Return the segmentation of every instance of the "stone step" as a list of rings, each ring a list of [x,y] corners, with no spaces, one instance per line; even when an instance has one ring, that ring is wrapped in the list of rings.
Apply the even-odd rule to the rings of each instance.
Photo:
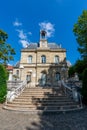
[[[36,93],[38,92],[39,93],[46,93],[46,92],[50,93],[54,93],[63,92],[60,90],[24,90],[23,92],[27,93],[28,92],[33,93],[31,92]]]
[[[34,93],[27,94],[23,93],[19,96],[44,96],[48,97],[55,96],[65,96],[61,94],[43,94],[45,93],[41,94],[42,93],[38,94],[39,93],[33,94]]]
[[[63,90],[61,89],[54,89],[50,88],[48,89],[36,88],[30,89],[32,88],[25,88],[24,92],[25,91],[39,91],[48,92],[61,91]]]
[[[15,100],[19,100],[17,99],[22,100],[33,100],[44,101],[42,100],[47,101],[53,100],[52,101],[56,100],[60,100],[58,101],[63,100],[73,100],[71,98],[64,96],[49,96],[51,97],[45,96],[20,96],[14,99]]]
[[[73,102],[74,101],[70,102],[72,101],[62,102],[40,102],[42,103],[38,102],[33,102],[35,101],[31,102],[17,102],[7,103],[10,105],[14,104],[17,105],[30,105],[28,106],[33,105],[40,106],[38,105],[43,106],[43,105],[45,106],[56,105],[60,105],[58,106],[63,105],[68,105],[72,104],[70,105],[74,104],[78,104]]]
[[[58,93],[63,94],[62,92],[49,92],[45,91],[47,92],[39,91],[40,92],[36,91],[37,92],[33,91],[23,91],[24,94],[60,94]]]
[[[48,99],[44,98],[46,99],[42,98],[44,99],[38,98],[40,99],[37,98],[35,99],[34,100],[34,101],[39,102],[63,102],[72,101],[72,100],[67,98],[65,99],[57,99],[59,98],[55,99]],[[32,102],[33,100],[29,98],[30,99],[20,99],[22,98],[18,99],[20,98],[16,99],[13,101],[18,102]]]
[[[61,88],[59,87],[34,87],[32,88],[26,87],[25,90],[61,90]]]
[[[63,91],[60,89],[51,89],[53,88],[45,89],[39,89],[35,88],[37,89],[25,88],[24,92],[25,91],[41,91],[46,92],[44,91],[48,92],[59,91]]]
[[[59,105],[61,104],[55,105],[57,104],[53,105],[47,105],[37,104],[39,105],[31,104],[10,104],[12,103],[9,104],[8,102],[7,106],[13,107],[26,108],[33,108],[46,107],[50,108],[50,107],[54,108],[57,107],[55,108],[60,107],[67,107],[78,106],[78,104],[65,104]]]
[[[37,113],[35,112],[39,113],[48,112],[56,112],[60,111],[58,112],[66,111],[70,111],[82,109],[79,105],[77,106],[75,105],[71,107],[69,106],[60,107],[50,108],[39,108],[41,107],[37,108],[22,108],[24,107],[20,108],[16,107],[17,108],[13,107],[7,106],[9,107],[5,106],[3,108],[5,109],[13,111],[11,110],[15,111],[24,112],[29,112],[33,114],[35,113],[33,112]]]
[[[40,111],[38,110],[49,111],[47,112],[52,111],[67,111],[72,110],[81,109],[80,105],[72,105],[58,106],[27,106],[23,105],[25,106],[7,106],[4,108],[9,110],[11,107],[11,110],[15,110],[20,111],[24,110],[25,111],[32,111],[33,113],[33,110],[38,111],[36,110]]]
[[[14,110],[23,111],[40,111],[38,110],[45,111],[60,111],[64,110],[77,109],[79,108],[79,104],[75,102],[70,98],[65,95],[62,91],[62,89],[58,88],[44,88],[38,87],[36,88],[25,88],[23,92],[15,99],[14,100],[14,101],[10,103],[11,102],[7,102],[7,104],[3,107],[6,109]]]
[[[64,95],[58,94],[60,95],[56,94],[58,95],[52,94],[47,95],[49,94],[46,95],[42,94],[22,94],[18,96],[21,97],[44,97],[48,98],[53,97],[67,97]]]

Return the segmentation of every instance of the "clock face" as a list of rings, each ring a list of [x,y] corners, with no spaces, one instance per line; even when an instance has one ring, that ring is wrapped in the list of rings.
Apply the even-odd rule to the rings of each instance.
[[[42,42],[42,46],[45,46],[45,42]]]
[[[47,41],[42,41],[40,42],[41,46],[42,47],[47,47]]]

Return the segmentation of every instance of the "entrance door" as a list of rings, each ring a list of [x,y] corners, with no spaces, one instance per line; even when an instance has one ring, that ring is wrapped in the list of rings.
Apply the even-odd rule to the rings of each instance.
[[[31,80],[31,75],[27,75],[26,78],[28,84]]]
[[[44,86],[46,85],[46,74],[44,73],[42,73],[41,78],[41,85]]]
[[[55,76],[55,80],[58,81],[60,80],[60,73],[56,73]]]

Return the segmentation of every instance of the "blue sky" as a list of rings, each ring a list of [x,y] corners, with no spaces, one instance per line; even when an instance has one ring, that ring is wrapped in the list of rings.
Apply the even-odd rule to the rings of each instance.
[[[78,17],[81,15],[83,10],[86,9],[87,9],[87,0],[3,0],[1,1],[0,2],[0,29],[1,29],[8,33],[9,37],[7,42],[11,44],[11,46],[15,49],[16,53],[16,54],[14,57],[14,61],[13,61],[9,63],[14,65],[20,58],[20,50],[28,44],[34,42],[39,42],[39,33],[41,28],[45,28],[47,30],[48,42],[56,42],[57,44],[61,44],[63,48],[66,48],[67,52],[67,60],[69,60],[73,65],[80,56],[78,50],[77,52],[77,47],[78,45],[76,41],[76,37],[74,35],[72,30],[74,25],[77,21]]]

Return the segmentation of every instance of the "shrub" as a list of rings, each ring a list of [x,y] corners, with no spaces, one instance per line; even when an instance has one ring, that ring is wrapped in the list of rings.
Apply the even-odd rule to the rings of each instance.
[[[87,103],[87,70],[86,68],[83,72],[82,87],[82,91],[83,101],[86,105]]]
[[[5,101],[7,92],[7,87],[6,82],[7,76],[7,72],[4,66],[2,65],[0,65],[0,103],[3,103]]]
[[[68,73],[69,77],[73,77],[75,73],[75,67],[73,66],[71,66],[68,71]]]

